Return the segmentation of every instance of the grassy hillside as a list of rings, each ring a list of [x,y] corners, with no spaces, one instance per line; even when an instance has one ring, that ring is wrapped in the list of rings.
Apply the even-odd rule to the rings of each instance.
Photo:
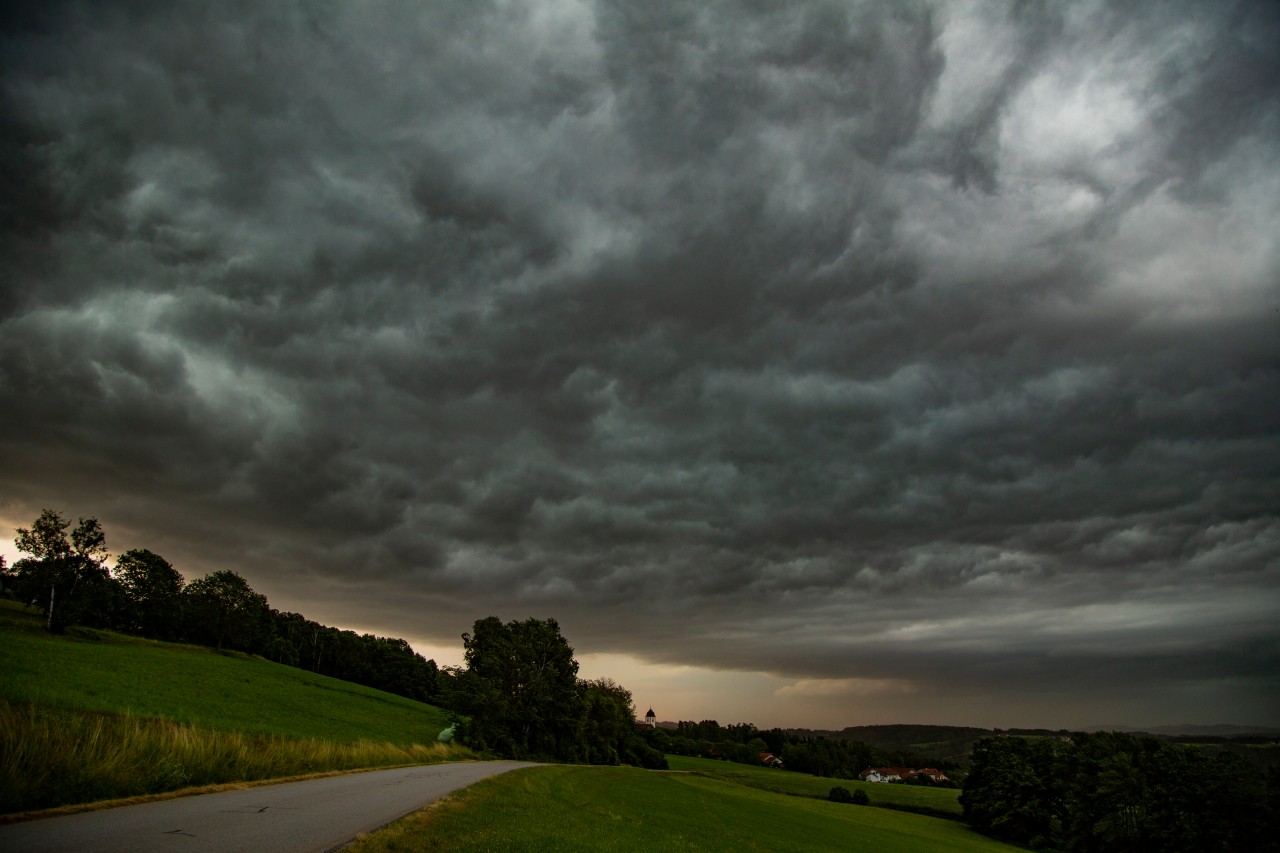
[[[242,655],[224,654],[205,648],[155,642],[104,632],[74,629],[62,637],[45,633],[36,614],[9,602],[0,602],[0,787],[0,814],[115,798],[177,790],[185,787],[274,778],[327,771],[473,758],[466,748],[436,744],[436,735],[448,724],[444,710],[391,694]]]
[[[112,712],[168,719],[217,730],[294,737],[353,741],[361,738],[398,744],[431,743],[447,724],[447,713],[430,705],[328,677],[242,655],[221,653],[208,648],[156,642],[105,632],[74,629],[65,637],[45,634],[35,613],[10,602],[0,602],[0,699],[54,708]]]
[[[356,842],[346,850],[356,853],[395,851],[591,851],[726,850],[761,849],[775,851],[874,850],[878,853],[919,853],[924,850],[957,853],[996,853],[1018,849],[981,836],[957,822],[886,810],[781,795],[686,773],[664,773],[625,768],[557,766],[517,771],[485,781]]]
[[[875,783],[815,777],[811,775],[715,760],[680,756],[667,756],[671,770],[691,772],[711,778],[787,795],[826,798],[832,787],[840,786],[852,791],[860,789],[866,792],[872,804],[887,807],[957,818],[961,816],[961,808],[958,802],[959,790],[953,789]]]

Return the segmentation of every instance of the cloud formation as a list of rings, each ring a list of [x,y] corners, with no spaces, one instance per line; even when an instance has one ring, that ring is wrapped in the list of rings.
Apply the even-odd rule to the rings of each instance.
[[[477,617],[555,615],[578,650],[778,677],[781,698],[845,697],[815,726],[922,717],[918,704],[864,706],[870,695],[931,696],[930,721],[999,724],[1276,722],[1280,711],[1280,61],[1280,16],[1266,4],[854,3],[812,1],[769,11],[744,2],[468,4],[36,4],[4,22],[0,136],[5,191],[0,206],[0,453],[6,521],[25,525],[44,505],[101,518],[117,540],[163,553],[190,577],[233,566],[281,608],[448,644]]]

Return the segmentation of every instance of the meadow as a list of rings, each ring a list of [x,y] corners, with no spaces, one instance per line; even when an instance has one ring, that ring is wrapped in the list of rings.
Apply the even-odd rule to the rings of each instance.
[[[472,786],[346,847],[349,853],[389,853],[393,851],[635,851],[756,850],[787,851],[862,850],[890,853],[949,851],[956,853],[995,853],[1019,849],[977,834],[959,822],[866,806],[848,805],[780,794],[687,772],[646,771],[627,767],[549,766],[511,772]]]
[[[254,657],[202,647],[159,642],[103,631],[75,628],[58,637],[44,632],[37,613],[10,602],[0,602],[0,670],[6,674],[0,685],[0,700],[68,710],[112,712],[140,717],[156,717],[221,731],[348,741],[366,739],[398,744],[431,743],[448,723],[448,712],[413,700]]]
[[[859,790],[866,792],[872,805],[960,820],[962,810],[958,800],[960,790],[954,789],[877,783],[816,777],[811,775],[710,759],[668,755],[670,770],[686,771],[710,778],[791,796],[826,798],[833,787],[840,786],[852,791]]]
[[[37,614],[10,602],[0,602],[0,807],[0,814],[177,790],[186,787],[277,778],[322,772],[475,758],[465,747],[439,745],[435,736],[449,723],[442,709],[368,688],[242,655],[221,653],[207,648],[155,642],[106,632],[74,629],[59,637],[44,633]]]

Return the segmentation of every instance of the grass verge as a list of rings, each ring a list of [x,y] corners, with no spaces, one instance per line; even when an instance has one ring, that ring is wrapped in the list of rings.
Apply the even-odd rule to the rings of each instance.
[[[551,766],[509,772],[460,791],[382,830],[363,837],[346,849],[350,853],[383,853],[413,851],[584,851],[706,851],[760,849],[775,851],[874,850],[878,853],[917,853],[921,851],[950,851],[954,853],[995,853],[1018,849],[978,835],[960,823],[881,809],[831,803],[807,798],[789,797],[689,773],[660,773],[631,768]]]
[[[398,744],[365,740],[339,741],[211,730],[165,720],[106,713],[61,710],[0,700],[0,812],[10,813],[215,784],[279,778],[334,771],[458,760],[475,757],[463,747],[440,745]]]

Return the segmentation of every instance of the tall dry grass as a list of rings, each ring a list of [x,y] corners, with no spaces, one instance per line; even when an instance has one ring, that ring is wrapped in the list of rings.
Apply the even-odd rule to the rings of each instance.
[[[319,772],[459,760],[475,757],[463,747],[437,743],[405,746],[367,741],[340,742],[216,731],[168,721],[115,714],[59,710],[27,703],[13,704],[0,700],[0,814],[122,797],[171,791],[192,786],[267,779]]]

